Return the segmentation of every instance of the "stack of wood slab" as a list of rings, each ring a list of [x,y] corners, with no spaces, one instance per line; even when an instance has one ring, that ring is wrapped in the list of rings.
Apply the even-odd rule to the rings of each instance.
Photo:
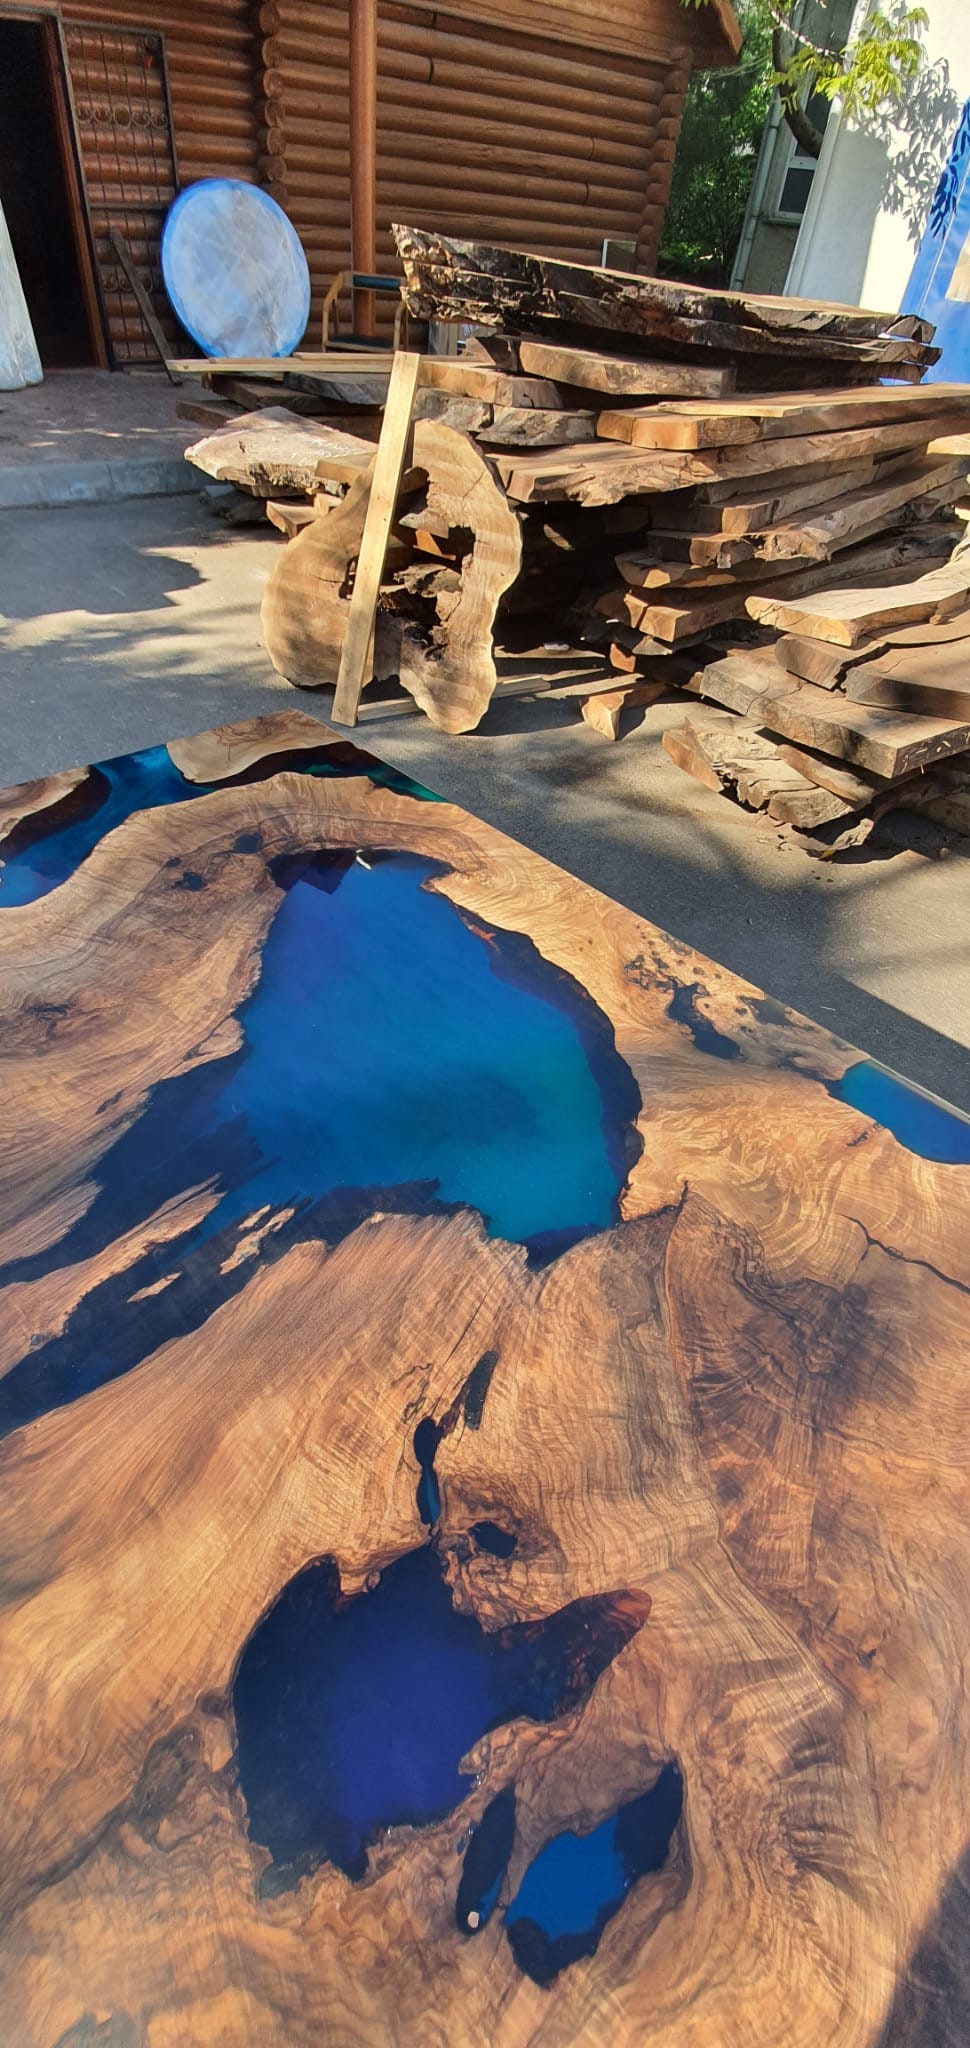
[[[942,826],[970,834],[970,551],[962,546],[946,566],[879,590],[839,586],[822,594],[772,604],[772,624],[790,628],[750,645],[727,645],[681,678],[687,691],[705,701],[662,737],[668,756],[697,779],[787,828],[810,851],[822,856],[860,846],[886,812],[901,808],[920,810]]]
[[[566,341],[597,336],[613,348],[631,342],[633,353],[690,367],[728,369],[740,387],[759,390],[830,383],[871,382],[885,375],[916,383],[937,358],[929,322],[812,301],[709,290],[629,273],[587,267],[397,225],[393,232],[404,269],[406,304],[413,317],[472,325],[488,331]]]
[[[206,393],[179,397],[176,414],[206,430],[203,438],[186,451],[187,459],[212,479],[217,487],[208,494],[214,510],[233,524],[255,524],[265,517],[289,538],[345,490],[371,457],[379,433],[392,356],[385,354],[328,351],[285,358],[185,359],[171,364],[177,375],[201,377]]]
[[[189,457],[269,498],[284,486],[302,500],[284,516],[294,537],[271,574],[262,615],[267,646],[279,671],[305,688],[336,683],[361,562],[376,594],[367,677],[395,679],[443,730],[465,732],[479,723],[496,689],[501,652],[563,645],[597,650],[613,674],[590,719],[612,733],[624,706],[678,687],[717,703],[700,742],[696,700],[678,746],[682,762],[749,801],[768,786],[765,748],[802,746],[843,761],[838,790],[803,774],[802,808],[775,787],[766,798],[811,832],[866,824],[894,784],[967,745],[950,739],[920,760],[909,745],[896,756],[865,754],[858,737],[799,738],[791,704],[773,728],[751,714],[756,674],[777,699],[796,685],[773,653],[784,606],[817,604],[863,621],[861,638],[918,621],[931,636],[947,605],[970,603],[956,546],[965,530],[953,512],[967,485],[970,388],[918,382],[935,356],[927,324],[803,302],[714,293],[398,230],[411,313],[461,323],[463,353],[422,359],[413,367],[409,436],[390,499],[380,562],[364,534],[383,427],[378,412],[297,420],[275,409],[237,419]],[[722,776],[709,755],[725,710],[760,735],[759,778]],[[288,436],[283,466],[269,463],[269,435]],[[735,703],[740,662],[747,663],[749,699]],[[843,676],[834,674],[830,697],[848,701]],[[793,764],[773,757],[778,776],[792,782]],[[798,692],[829,687],[798,674]],[[718,763],[731,739],[722,723]]]

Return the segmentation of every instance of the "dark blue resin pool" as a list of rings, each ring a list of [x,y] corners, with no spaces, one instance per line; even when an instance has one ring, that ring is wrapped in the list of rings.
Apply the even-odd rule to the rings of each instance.
[[[486,1926],[496,1903],[515,1839],[515,1789],[509,1784],[486,1805],[480,1821],[472,1833],[464,1856],[455,1909],[456,1924],[461,1932],[467,1935],[479,1932]]]
[[[423,800],[436,801],[431,792],[390,768],[340,742],[263,758],[243,773],[212,786],[188,780],[180,773],[164,745],[98,763],[89,770],[86,781],[58,803],[24,820],[0,848],[0,909],[36,901],[67,880],[108,833],[136,813],[204,797],[214,790],[266,777],[277,769],[320,776],[366,774],[370,780]]]
[[[907,1149],[929,1159],[945,1163],[970,1164],[970,1120],[874,1062],[864,1060],[849,1068],[840,1081],[829,1084],[829,1093],[887,1128]]]
[[[455,1609],[435,1550],[427,1546],[403,1555],[385,1570],[374,1590],[342,1602],[336,1568],[328,1560],[309,1566],[289,1583],[254,1632],[240,1659],[232,1690],[239,1774],[253,1838],[271,1852],[278,1885],[289,1882],[326,1859],[356,1880],[365,1874],[368,1844],[393,1824],[425,1825],[442,1818],[463,1800],[471,1782],[460,1770],[461,1757],[486,1732],[520,1715],[546,1723],[583,1700],[602,1671],[642,1624],[649,1606],[644,1596],[623,1593],[576,1601],[548,1618],[486,1634],[475,1617]]]
[[[632,1886],[645,1874],[662,1868],[683,1809],[683,1781],[676,1763],[664,1766],[653,1788],[624,1806],[584,1837],[567,1830],[552,1839],[533,1859],[505,1916],[506,1931],[518,1966],[539,1984],[550,1984],[559,1972],[577,1959],[594,1953],[604,1930],[619,1909]]]

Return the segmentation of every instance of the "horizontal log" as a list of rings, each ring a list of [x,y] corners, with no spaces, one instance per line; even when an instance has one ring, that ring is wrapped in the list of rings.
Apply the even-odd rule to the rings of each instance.
[[[435,124],[421,140],[420,151],[415,150],[413,128],[408,148],[408,132],[378,118],[378,176],[389,161],[407,173],[401,182],[437,182],[440,189],[442,164],[464,168],[480,167],[493,182],[495,177],[520,173],[525,177],[544,176],[555,185],[572,186],[628,194],[635,188],[639,214],[643,184],[642,170],[620,164],[594,163],[578,154],[574,159],[565,155],[565,138],[555,150],[548,148],[544,140],[531,148],[510,129],[503,139],[476,140],[459,124],[441,129]]]
[[[554,99],[601,93],[608,78],[614,81],[625,97],[617,113],[618,121],[633,124],[636,114],[658,104],[663,95],[662,82],[644,72],[618,73],[615,66],[581,58],[576,61],[524,50],[518,39],[509,37],[476,39],[431,29],[413,30],[381,21],[379,25],[379,76],[404,69],[399,59],[430,61],[436,83],[443,88],[470,89],[486,74],[506,74],[522,88],[527,78],[529,92],[545,98],[551,88]],[[320,68],[331,59],[343,68],[348,62],[346,38],[308,36],[298,27],[288,23],[266,39],[263,48],[263,64],[285,70],[288,60]]]
[[[193,133],[181,127],[178,113],[174,121],[175,139],[179,157],[180,182],[185,183],[183,159],[191,159],[201,164],[225,162],[234,163],[254,156],[256,138],[258,131],[255,116],[247,136],[226,134],[223,138],[218,119],[213,120],[207,133]]]
[[[517,119],[507,113],[503,121],[481,118],[482,101],[474,102],[479,118],[467,118],[448,96],[431,96],[425,101],[403,88],[398,99],[380,93],[378,104],[378,140],[386,152],[392,144],[413,160],[417,153],[415,140],[420,134],[420,153],[422,160],[449,160],[449,142],[487,146],[508,157],[512,154],[533,160],[539,155],[573,167],[590,164],[605,173],[634,171],[642,181],[649,167],[652,141],[646,133],[636,145],[621,144],[589,134],[576,135],[560,115],[551,116],[555,126],[544,126],[534,119],[535,110],[524,105]],[[349,108],[329,98],[324,105],[315,91],[286,90],[267,97],[267,119],[281,131],[281,149],[290,143],[305,144],[338,114],[342,125],[349,125]]]
[[[561,152],[566,161],[581,160],[637,166],[646,165],[650,151],[650,131],[641,120],[622,127],[608,116],[598,117],[589,109],[583,114],[581,130],[575,114],[565,107],[538,105],[527,97],[515,100],[503,91],[501,120],[493,117],[491,98],[483,94],[444,91],[438,82],[425,92],[395,80],[378,79],[378,118],[380,128],[392,126],[408,133],[407,113],[411,113],[411,136],[422,115],[432,124],[434,134],[465,133],[472,139],[500,143],[503,136],[514,146]]]
[[[591,51],[610,60],[642,67],[645,63],[660,73],[671,64],[700,61],[708,54],[705,15],[691,32],[694,40],[690,46],[681,34],[667,34],[669,10],[651,0],[638,10],[635,43],[631,38],[628,20],[618,27],[612,25],[610,8],[567,14],[558,1],[541,0],[523,25],[520,8],[505,0],[504,19],[497,14],[495,0],[489,0],[488,12],[479,16],[473,0],[435,0],[433,20],[454,23],[459,32],[492,36],[497,32],[515,33],[531,48],[554,54],[560,49]],[[429,19],[424,0],[415,5],[400,4],[400,0],[381,0],[380,18],[390,24],[423,27]],[[723,61],[723,45],[718,45],[715,61]]]
[[[194,66],[185,58],[176,66],[169,65],[169,80],[174,96],[176,89],[187,103],[196,106],[213,104],[224,98],[230,103],[242,103],[252,92],[253,69],[251,61],[231,61],[221,52],[216,61],[216,69],[210,74],[201,74],[206,82],[201,86]],[[109,59],[105,67],[99,65],[96,77],[85,84],[81,76],[74,78],[74,91],[78,110],[83,101],[109,101],[115,96],[127,103],[131,87],[131,77],[121,62]],[[160,114],[164,110],[160,93],[154,104]]]
[[[265,35],[271,35],[286,27],[291,27],[298,21],[312,36],[329,26],[339,29],[341,25],[346,29],[346,9],[336,5],[316,4],[316,0],[309,0],[309,4],[297,4],[292,0],[282,7],[273,0],[267,0],[259,9],[257,17],[259,29]]]
[[[265,39],[261,53],[264,68],[278,70],[284,78],[305,75],[309,83],[320,81],[321,90],[326,91],[330,65],[334,67],[338,75],[347,72],[349,65],[349,50],[346,32],[333,36],[321,35],[310,38],[297,29],[288,27]]]
[[[408,149],[406,139],[378,133],[378,181],[404,194],[427,187],[437,196],[443,192],[442,164],[448,166],[447,190],[450,194],[458,178],[472,194],[479,190],[486,204],[491,193],[554,198],[562,205],[624,207],[640,219],[642,196],[641,180],[624,170],[580,165],[574,174],[552,161],[544,171],[541,161],[523,151],[499,149],[455,138],[428,137],[429,162]],[[274,131],[279,139],[264,154],[285,159],[288,177],[303,170],[331,179],[333,132],[323,120],[314,134],[309,129]]]
[[[451,203],[446,207],[410,208],[411,217],[418,223],[436,218],[440,224],[451,223],[449,231],[456,235],[466,235],[477,227],[524,253],[539,253],[560,261],[570,260],[565,255],[566,246],[584,248],[586,260],[598,253],[603,233],[609,232],[610,226],[598,213],[591,217],[589,232],[584,239],[582,217],[577,210],[568,208],[557,212],[551,207],[533,207],[522,214],[511,208],[485,215],[481,210],[480,202],[470,200]],[[380,226],[389,225],[401,210],[380,201],[379,221]],[[628,230],[618,222],[616,232],[626,234]]]
[[[138,10],[140,0],[135,0],[122,16],[123,27],[116,28],[113,32],[132,40],[149,33],[176,34],[187,40],[193,31],[179,0],[145,0],[141,8],[144,18],[141,22],[132,20],[132,14]],[[193,10],[193,24],[197,25],[200,34],[207,33],[209,24],[214,23],[238,36],[251,35],[252,26],[245,0],[230,0],[230,4],[221,5],[219,0],[202,0]],[[109,0],[72,0],[65,26],[69,44],[74,41],[76,31],[89,27],[100,33],[111,13]]]
[[[644,132],[651,124],[650,107],[659,107],[659,94],[648,94],[643,105],[603,107],[603,80],[591,102],[589,81],[572,89],[563,81],[546,83],[520,68],[502,75],[509,77],[501,92],[502,120],[518,130],[531,121],[566,129],[571,145],[588,131],[604,144],[636,153],[644,149]],[[474,70],[425,55],[396,51],[379,55],[378,86],[379,103],[426,108],[436,117],[480,114],[486,118],[495,103],[494,94],[480,83],[480,65]],[[348,57],[345,43],[331,50],[280,35],[264,47],[263,58],[268,89],[287,98],[291,91],[309,94],[311,111],[339,95],[342,101],[349,93]]]
[[[239,96],[230,104],[223,99],[216,114],[214,105],[209,105],[209,96],[206,88],[204,105],[187,105],[180,108],[177,115],[173,114],[177,135],[223,138],[251,138],[255,125],[253,105]]]
[[[168,164],[168,138],[165,132],[95,127],[87,121],[78,121],[78,141],[86,161],[102,160],[127,174],[144,179],[157,179],[159,171],[164,177]]]
[[[601,124],[608,119],[616,136],[631,140],[662,113],[661,97],[651,89],[632,97],[613,113],[612,108],[616,93],[625,92],[625,82],[593,73],[573,79],[531,73],[526,60],[512,61],[510,54],[488,51],[473,66],[449,61],[442,54],[434,57],[431,81],[413,80],[414,91],[425,96],[435,94],[443,107],[459,94],[478,100],[482,112],[501,110],[502,117],[518,119],[531,107],[541,107],[584,123],[588,113]],[[378,74],[379,92],[386,81],[404,77],[401,60],[420,53],[380,52]],[[488,76],[494,71],[493,94],[488,93]],[[499,61],[502,53],[509,61]]]
[[[94,216],[94,227],[97,234],[101,224],[100,216],[105,208],[114,209],[120,213],[138,211],[154,216],[160,228],[169,201],[160,199],[157,185],[137,184],[127,176],[95,179],[89,174],[86,181],[87,197]]]
[[[598,257],[604,236],[634,240],[640,219],[637,190],[610,189],[589,185],[582,189],[540,178],[493,178],[458,163],[449,184],[447,203],[442,202],[440,188],[429,182],[405,183],[401,173],[395,183],[391,175],[378,171],[378,206],[388,227],[404,213],[409,216],[420,211],[424,219],[458,211],[473,223],[477,214],[518,221],[524,229],[544,219],[573,221],[578,229],[592,232],[595,252]]]
[[[252,39],[247,26],[234,21],[221,10],[207,8],[193,9],[191,29],[183,12],[165,8],[160,11],[152,10],[152,22],[145,26],[165,36],[167,56],[170,38],[173,45],[181,43],[183,50],[188,50],[196,37],[212,52],[216,49],[244,52],[252,49]],[[73,74],[83,43],[83,38],[73,42],[69,31],[75,26],[86,27],[89,22],[81,20],[81,9],[72,1],[70,22],[65,24],[68,38],[68,62]],[[100,29],[104,19],[103,9],[99,9],[88,16],[91,26]]]
[[[349,67],[349,49],[346,31],[334,35],[316,34],[311,39],[291,29],[284,29],[264,40],[261,53],[264,69],[277,69],[285,79],[291,76],[291,66],[298,72],[304,72],[314,81],[319,80],[321,89],[325,91],[331,66],[337,76],[346,75]]]
[[[288,191],[288,214],[299,235],[303,226],[328,226],[339,227],[350,221],[349,201],[337,194],[332,200],[320,194],[302,194],[290,184]]]
[[[642,58],[601,53],[580,41],[568,46],[554,45],[518,32],[484,24],[479,34],[471,32],[471,24],[457,21],[454,29],[445,25],[446,17],[438,12],[431,27],[397,20],[382,12],[379,27],[379,46],[433,56],[436,67],[439,56],[454,61],[462,60],[480,71],[491,67],[494,55],[502,69],[549,80],[586,85],[608,73],[621,80],[628,97],[645,98],[648,87],[652,93],[662,90],[662,77],[652,76]]]
[[[199,13],[199,37],[204,52],[212,58],[224,52],[238,57],[248,51],[252,64],[252,37],[242,22],[228,18],[222,9],[200,8]],[[92,78],[102,77],[102,50],[83,35],[87,25],[71,20],[65,26],[65,35],[68,39],[68,65],[74,79],[84,83],[84,75],[89,65]],[[166,62],[170,56],[170,44],[185,58],[193,42],[185,15],[168,29],[158,20],[152,20],[151,29],[162,32],[166,38]],[[112,38],[107,52],[122,66],[125,59],[125,44],[122,37]],[[92,21],[92,33],[97,36],[103,21],[99,9],[97,19]],[[143,62],[143,52],[139,58],[128,43],[129,63]],[[76,27],[80,27],[80,38],[71,34]]]
[[[602,182],[519,171],[506,173],[464,158],[456,143],[453,164],[447,180],[447,207],[466,201],[484,210],[505,212],[507,200],[513,212],[526,216],[531,209],[553,210],[557,214],[595,209],[614,225],[619,216],[628,220],[635,235],[640,216],[639,191],[629,185],[607,185]],[[378,192],[380,204],[442,209],[442,178],[440,170],[430,173],[381,155],[378,159]]]
[[[571,228],[574,242],[582,239],[576,232],[584,209],[573,203],[561,203],[550,197],[492,198],[477,185],[465,192],[431,193],[424,200],[414,189],[391,185],[382,180],[378,190],[379,226],[386,229],[404,213],[419,226],[421,218],[435,221],[443,231],[446,220],[466,223],[466,227],[484,229],[485,219],[498,224],[489,230],[503,237],[529,245],[529,230],[534,226],[533,242],[538,238],[540,228],[553,225]],[[332,218],[348,204],[345,196],[331,194],[323,165],[319,174],[295,169],[286,157],[286,181],[292,206],[301,208],[305,216]],[[624,209],[614,204],[606,215],[599,207],[591,224],[597,249],[603,234],[613,227],[617,233],[627,232],[636,207]],[[454,234],[466,231],[456,225]]]
[[[240,38],[240,50],[225,49],[209,52],[175,38],[166,37],[166,62],[171,90],[194,86],[197,94],[200,81],[206,80],[205,90],[218,87],[231,81],[251,85],[253,73],[253,54],[248,38]]]

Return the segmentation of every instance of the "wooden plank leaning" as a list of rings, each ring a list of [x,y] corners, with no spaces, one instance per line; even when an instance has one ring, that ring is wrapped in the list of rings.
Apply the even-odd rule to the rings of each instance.
[[[366,516],[338,674],[332,714],[335,722],[353,727],[371,656],[376,611],[388,540],[412,429],[412,410],[421,362],[419,354],[401,351],[394,359],[368,500]]]

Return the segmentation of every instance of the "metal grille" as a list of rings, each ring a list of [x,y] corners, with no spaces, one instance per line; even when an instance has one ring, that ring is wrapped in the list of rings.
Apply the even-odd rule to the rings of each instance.
[[[133,28],[91,26],[64,22],[68,71],[80,160],[111,353],[116,363],[157,362],[157,353],[133,293],[109,239],[113,230],[130,250],[133,266],[170,340],[176,344],[179,333],[164,291],[159,262],[161,224],[178,186],[163,36]]]

